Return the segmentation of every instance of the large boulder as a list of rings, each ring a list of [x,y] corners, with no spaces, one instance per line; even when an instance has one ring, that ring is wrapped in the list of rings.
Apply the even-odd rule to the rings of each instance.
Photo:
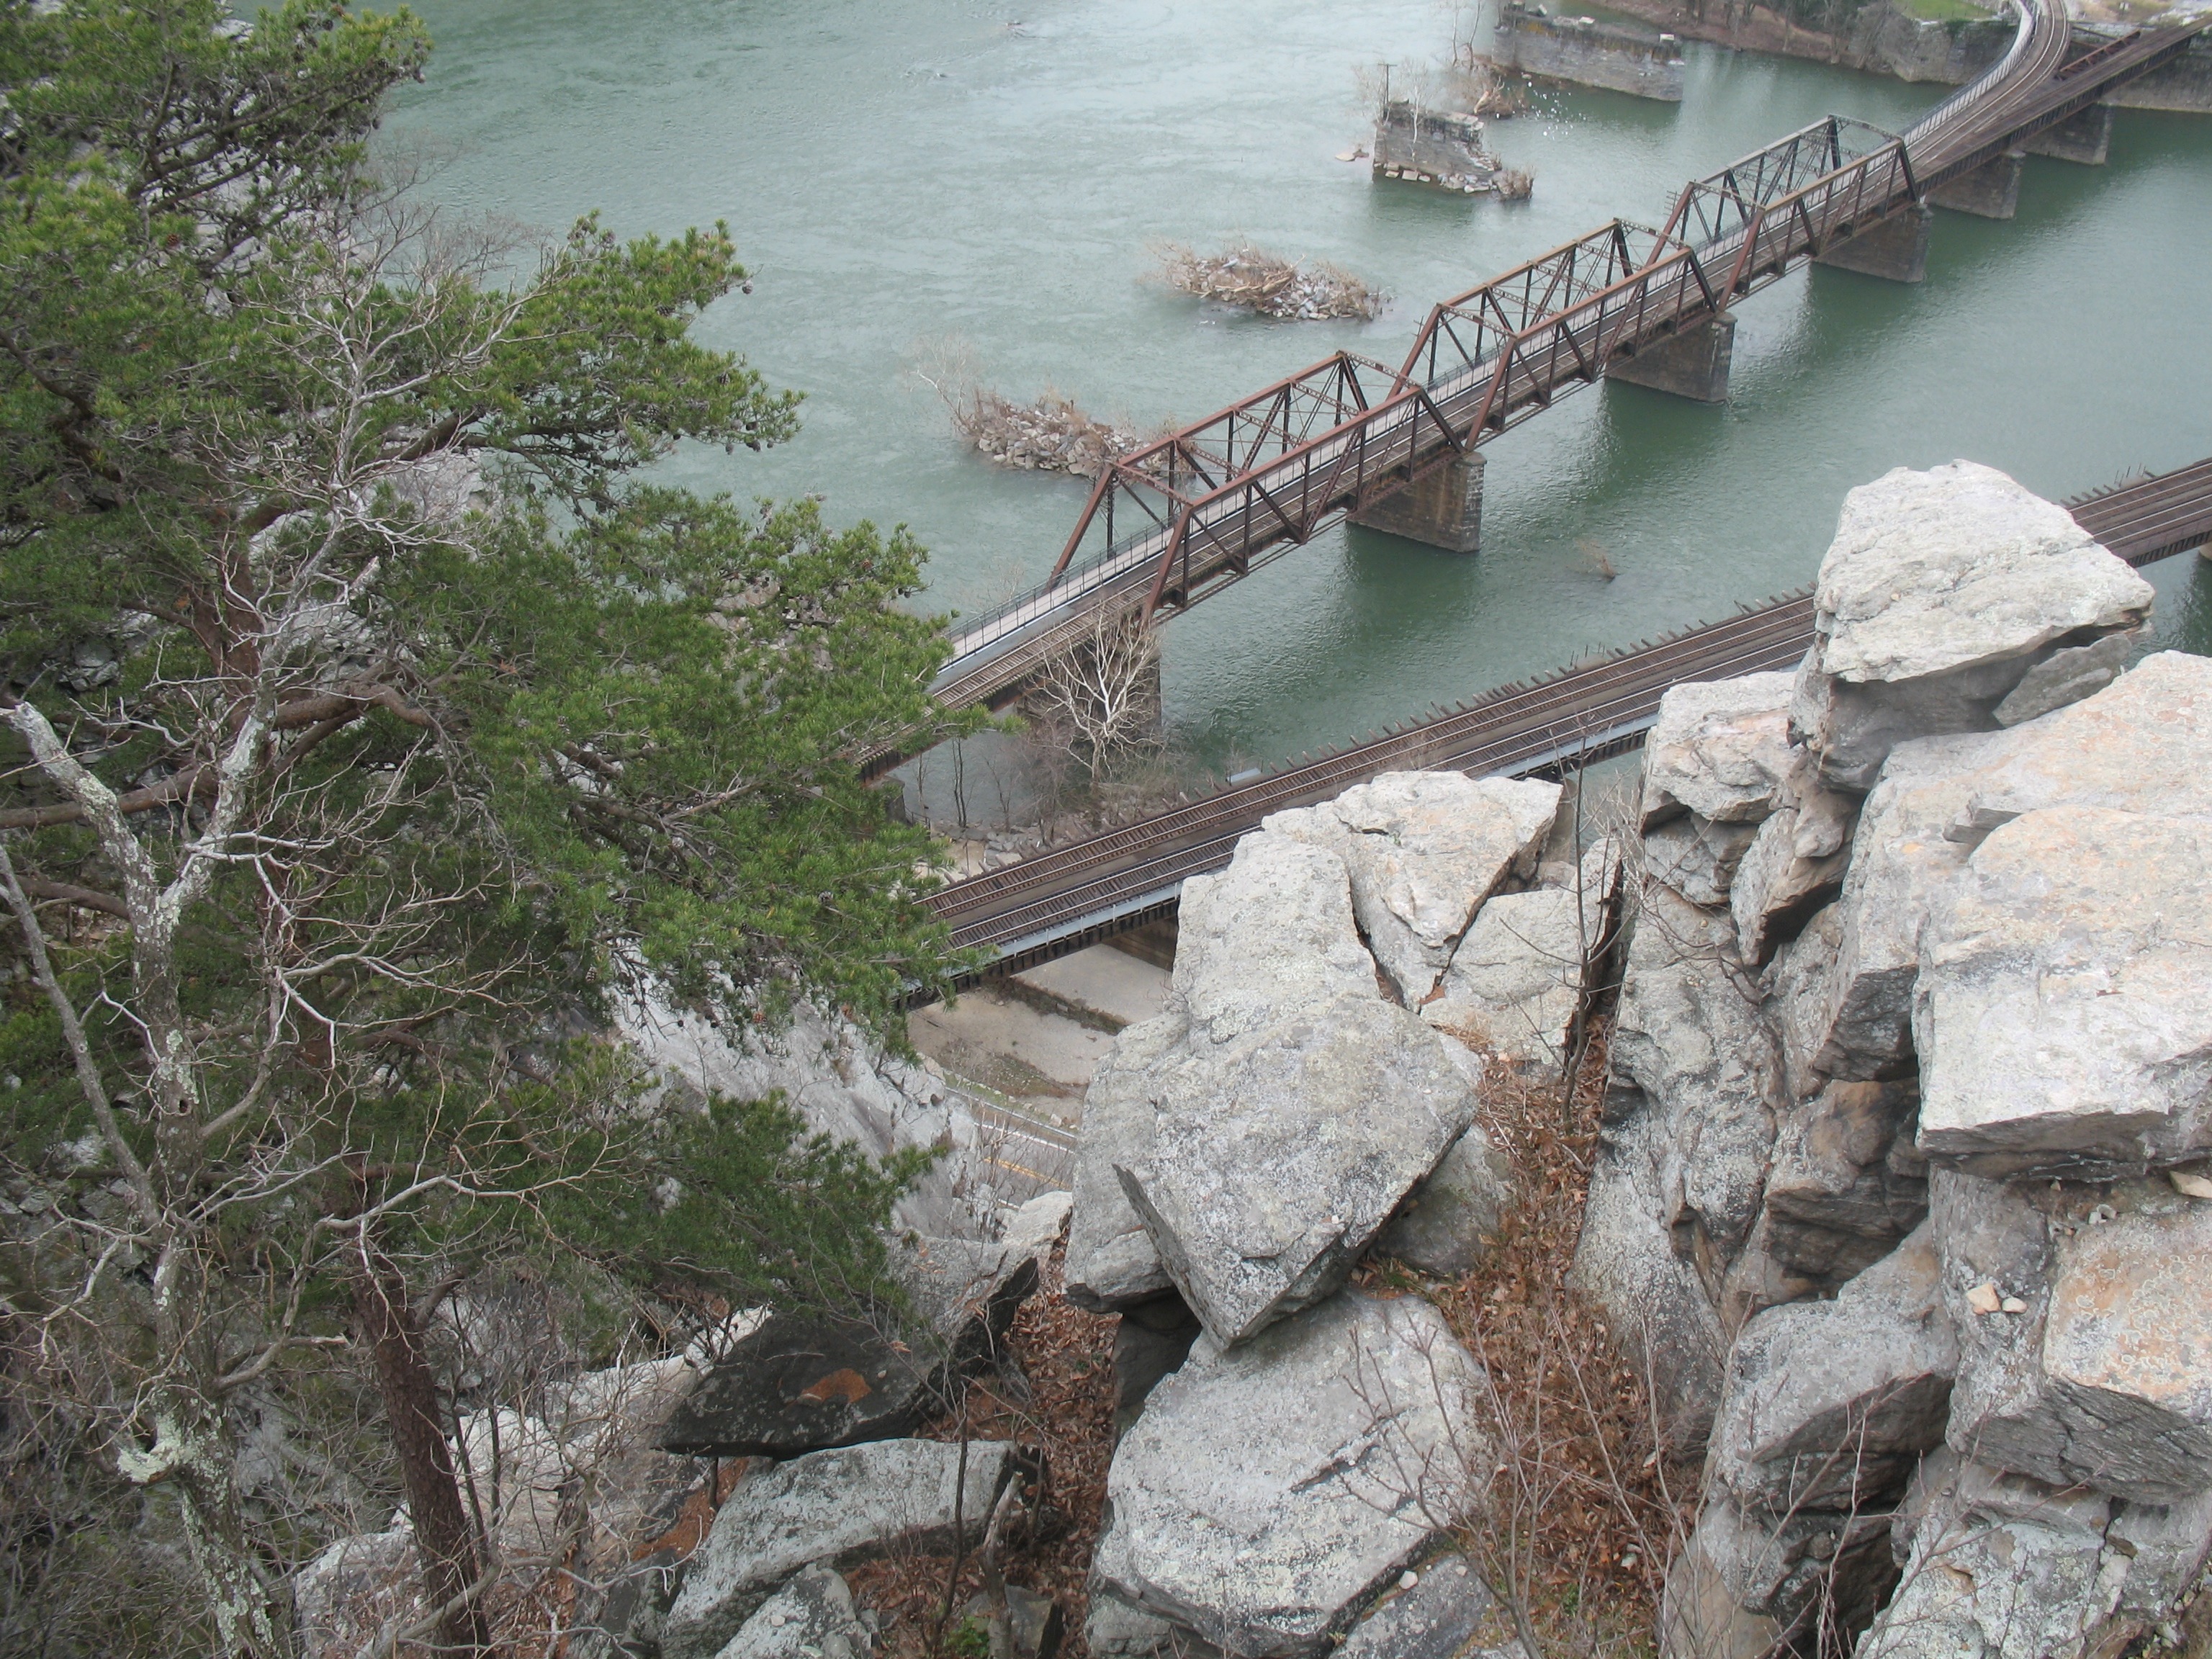
[[[1708,1474],[1737,1499],[1778,1516],[1805,1511],[1873,1510],[1899,1496],[1921,1455],[1942,1443],[1959,1355],[1958,1340],[1942,1304],[1939,1265],[1929,1230],[1923,1224],[1890,1256],[1849,1282],[1835,1299],[1770,1308],[1745,1324],[1730,1354],[1727,1387],[1711,1443]]]
[[[1425,1177],[1473,1121],[1475,1090],[1448,1041],[1406,1012],[1367,994],[1350,994],[1291,1016],[1234,1048],[1196,1055],[1168,1075],[1159,1093],[1151,1150],[1145,1161],[1119,1166],[1123,1188],[1182,1294],[1218,1341],[1232,1344],[1333,1292],[1416,1182]]]
[[[1741,860],[1759,833],[1759,824],[1747,823],[1717,823],[1690,814],[1667,821],[1645,832],[1643,839],[1644,871],[1652,879],[1662,883],[1692,902],[1706,907],[1726,907]]]
[[[1920,1224],[1927,1213],[1926,1164],[1914,1143],[1917,1091],[1911,1079],[1889,1082],[1831,1082],[1790,1109],[1778,1128],[1763,1200],[1765,1247],[1784,1267],[1817,1285],[1838,1285],[1883,1258]]]
[[[1321,846],[1340,855],[1348,871],[1354,911],[1376,958],[1408,1005],[1428,997],[1476,910],[1505,877],[1531,874],[1558,811],[1561,787],[1554,783],[1497,777],[1472,780],[1455,771],[1385,774],[1321,805],[1278,813],[1263,821],[1262,834]]]
[[[1512,1161],[1478,1125],[1470,1126],[1425,1180],[1416,1186],[1376,1241],[1376,1249],[1422,1272],[1440,1278],[1458,1278],[1486,1260],[1516,1200]]]
[[[1814,643],[1800,670],[1790,713],[1792,728],[1818,756],[1822,773],[1836,787],[1870,789],[1892,746],[1910,738],[1996,727],[1996,709],[2049,653],[2137,625],[2151,611],[2151,586],[2087,535],[2068,514],[1991,468],[1961,461],[1922,472],[1900,468],[1849,494],[1815,587]]]
[[[1337,1659],[1461,1659],[1494,1609],[1494,1599],[1476,1567],[1463,1554],[1448,1553],[1422,1563],[1409,1585],[1404,1582],[1364,1616],[1337,1650]]]
[[[1762,990],[1736,954],[1735,932],[1727,918],[1687,903],[1662,886],[1647,890],[1631,944],[1611,1049],[1614,1071],[1640,1093],[1657,1129],[1653,1143],[1662,1226],[1677,1238],[1678,1249],[1696,1265],[1715,1297],[1757,1213],[1783,1091],[1778,1046],[1761,1012]]]
[[[1963,817],[1984,827],[2040,806],[2074,805],[2114,808],[2174,817],[2212,817],[2212,658],[2178,651],[2150,655],[2096,695],[2021,727],[1978,765]]]
[[[1807,1511],[1778,1518],[1724,1497],[1705,1504],[1690,1537],[1669,1569],[1660,1609],[1659,1651],[1662,1659],[1770,1659],[1822,1627],[1845,1633],[1864,1626],[1896,1578],[1887,1516]]]
[[[1929,931],[1915,1003],[1914,1033],[1922,1063],[1921,1146],[1983,1174],[2118,1175],[2212,1152],[2212,821],[2157,818],[2112,809],[2066,806],[2030,811],[1996,830],[1982,842]]]
[[[1840,899],[1834,909],[1834,946],[1819,944],[1790,974],[1796,1000],[1781,1012],[1781,1023],[1800,1059],[1792,1070],[1853,1080],[1901,1076],[1913,1070],[1911,1012],[1923,931],[1930,909],[1961,872],[1972,848],[1950,833],[1972,797],[1977,771],[2020,738],[2002,733],[1942,737],[1901,743],[1889,754],[1883,775],[1860,816]]]
[[[2092,1638],[2113,1608],[2125,1561],[2106,1556],[2106,1534],[2110,1505],[2098,1496],[2036,1486],[1948,1457],[1935,1460],[1923,1479],[1942,1488],[1916,1500],[1918,1517],[1899,1588],[1856,1649],[1857,1659],[2082,1659]]]
[[[1790,672],[1774,672],[1717,681],[1680,684],[1666,690],[1644,748],[1642,819],[1646,830],[1690,812],[1709,823],[1757,823],[1769,815],[1794,761],[1788,743],[1789,710],[1795,678]]]
[[[1482,1374],[1425,1301],[1344,1293],[1228,1350],[1206,1340],[1178,1373],[1164,1382],[1115,1452],[1107,1486],[1111,1522],[1097,1547],[1093,1574],[1106,1594],[1228,1651],[1253,1656],[1319,1655],[1430,1543],[1473,1512],[1490,1459],[1474,1412]]]
[[[890,1265],[910,1297],[910,1313],[884,1308],[872,1316],[780,1309],[733,1346],[671,1412],[656,1440],[661,1449],[695,1455],[788,1457],[865,1440],[902,1437],[950,1406],[953,1381],[994,1362],[1015,1314],[1039,1282],[1035,1255],[1006,1243],[919,1238],[894,1244]]]
[[[823,1451],[749,1473],[721,1504],[664,1624],[660,1646],[664,1659],[713,1659],[764,1602],[804,1567],[817,1563],[841,1569],[900,1548],[924,1554],[951,1548],[957,1524],[967,1530],[971,1546],[1005,1483],[1018,1469],[1015,1449],[1006,1443],[890,1440]]]
[[[2148,1504],[2185,1502],[2206,1487],[2212,1459],[2212,1202],[2185,1198],[2164,1181],[2130,1182],[2110,1187],[1999,1183],[1941,1169],[1931,1181],[1931,1214],[1944,1264],[1946,1302],[1961,1336],[1962,1362],[1947,1439],[1962,1455],[2059,1486],[2082,1485]]]
[[[1857,797],[1840,795],[1820,787],[1800,750],[1797,761],[1778,794],[1774,811],[1759,824],[1732,878],[1729,902],[1738,931],[1740,956],[1748,963],[1765,963],[1782,943],[1796,936],[1806,920],[1833,897],[1843,883],[1859,804]]]
[[[785,1659],[801,1654],[810,1659],[868,1659],[874,1647],[872,1637],[855,1609],[848,1587],[837,1573],[822,1566],[809,1566],[802,1569],[749,1617],[715,1659]]]
[[[1517,1068],[1558,1068],[1582,1006],[1582,990],[1591,953],[1606,937],[1608,908],[1596,899],[1561,888],[1492,896],[1483,907],[1454,952],[1434,998],[1419,1009],[1422,1018]]]
[[[580,1541],[592,1556],[618,1560],[665,1524],[653,1524],[696,1481],[696,1465],[654,1448],[655,1431],[672,1407],[680,1411],[698,1375],[682,1356],[585,1372],[546,1382],[537,1389],[532,1412],[501,1407],[463,1413],[458,1424],[457,1462],[498,1550],[507,1556],[541,1556],[565,1547],[575,1519],[571,1507],[579,1487],[586,1492]]]
[[[1381,996],[1373,959],[1361,943],[1345,860],[1332,848],[1264,831],[1243,836],[1225,871],[1188,878],[1181,894],[1173,989],[1189,1015],[1192,1042],[1229,1043],[1267,1028],[1290,1012],[1347,995]]]
[[[1075,1158],[1074,1194],[1064,1262],[1065,1294],[1076,1306],[1105,1313],[1159,1296],[1173,1284],[1146,1227],[1123,1192],[1117,1168],[1147,1164],[1151,1158],[1158,1094],[1169,1073],[1188,1059],[1189,1021],[1178,1007],[1123,1030],[1101,1062],[1085,1094]]]

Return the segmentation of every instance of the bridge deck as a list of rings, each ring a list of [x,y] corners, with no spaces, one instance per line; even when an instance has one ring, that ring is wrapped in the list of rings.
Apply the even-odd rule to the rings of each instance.
[[[1270,813],[1326,799],[1382,772],[1452,769],[1474,775],[1523,775],[1636,747],[1671,684],[1795,666],[1812,641],[1810,590],[1536,682],[1504,686],[1459,708],[1331,756],[1151,818],[944,888],[931,901],[960,945],[994,951],[995,970],[1012,969],[1066,952],[1172,909],[1184,878],[1226,866],[1237,840]],[[2138,566],[2212,542],[2212,458],[2187,467],[2075,498],[2066,504],[2081,526],[2118,556]]]
[[[1400,370],[1340,354],[1121,461],[1101,477],[1052,581],[994,612],[963,623],[933,690],[949,706],[1004,705],[1049,658],[1078,645],[1103,617],[1188,607],[1353,511],[1601,377],[1607,364],[1701,323],[1831,246],[1917,204],[1928,186],[1972,169],[2185,49],[2195,27],[2142,30],[2069,61],[2071,28],[2057,0],[2024,0],[2022,27],[2004,61],[1939,106],[1899,141],[1836,119],[1816,125],[1686,188],[1664,231],[1646,232],[1618,222],[1436,307]],[[1079,566],[1072,556],[1097,531],[1105,546]],[[1115,538],[1116,509],[1139,532]]]

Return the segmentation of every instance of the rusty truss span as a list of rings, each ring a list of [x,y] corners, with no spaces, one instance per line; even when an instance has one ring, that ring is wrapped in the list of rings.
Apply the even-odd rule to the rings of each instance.
[[[2020,0],[2022,23],[2005,58],[1901,137],[1833,117],[1686,187],[1657,230],[1617,221],[1434,307],[1403,362],[1395,368],[1342,351],[1117,461],[1101,473],[1048,581],[992,612],[961,621],[933,691],[947,707],[1005,706],[1050,658],[1079,646],[1103,620],[1137,614],[1148,622],[1198,603],[1347,514],[1364,509],[1471,451],[1623,362],[1721,319],[1734,302],[1900,214],[1920,211],[1924,194],[2085,109],[2113,86],[2175,58],[2205,24],[2137,31],[2081,53],[2060,0]],[[872,772],[896,762],[888,754],[871,757]]]
[[[930,901],[960,945],[993,951],[997,972],[1046,960],[1173,910],[1184,878],[1225,866],[1238,839],[1273,812],[1319,802],[1386,771],[1452,769],[1473,775],[1529,775],[1638,746],[1665,690],[1674,684],[1795,667],[1813,640],[1813,605],[1808,589],[1587,665],[1494,690],[1468,703],[1262,780],[944,888]],[[2138,566],[2212,543],[2212,459],[2075,498],[2065,504],[2083,528],[2118,556]]]

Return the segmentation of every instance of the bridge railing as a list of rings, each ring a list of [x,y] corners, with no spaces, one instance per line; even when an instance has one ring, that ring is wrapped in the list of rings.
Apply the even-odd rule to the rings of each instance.
[[[1898,141],[1896,136],[1855,119],[1831,115],[1686,186],[1661,233],[1662,238],[1703,249],[1728,242],[1747,232],[1760,210],[1823,179],[1841,173],[1855,161]]]

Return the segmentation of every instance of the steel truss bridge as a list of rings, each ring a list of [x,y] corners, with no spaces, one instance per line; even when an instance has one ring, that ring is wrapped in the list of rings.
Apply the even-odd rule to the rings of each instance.
[[[1018,970],[1174,912],[1185,878],[1227,866],[1237,841],[1274,811],[1318,803],[1387,771],[1453,769],[1474,775],[1543,774],[1639,747],[1666,690],[1675,684],[1795,667],[1813,641],[1813,603],[1809,588],[1738,614],[1530,682],[1510,684],[1352,748],[1182,807],[950,885],[929,901],[958,946],[985,949],[994,958],[983,974]],[[2212,543],[2212,458],[2190,466],[2072,499],[2065,504],[2083,529],[2136,567]]]
[[[1148,623],[1206,599],[1343,516],[1371,505],[1601,378],[1608,366],[1702,326],[1800,264],[1901,214],[1920,210],[1926,193],[2087,108],[2115,85],[2172,60],[2206,24],[2137,30],[2076,56],[2063,0],[2014,0],[2022,19],[2006,58],[1900,137],[1841,117],[1822,120],[1686,187],[1657,230],[1617,221],[1434,307],[1403,362],[1395,368],[1342,351],[1125,457],[1103,471],[1048,581],[994,611],[961,623],[932,691],[946,707],[1006,706],[1049,659],[1080,646],[1099,626],[1134,614]],[[887,750],[863,760],[872,775],[902,758]]]

